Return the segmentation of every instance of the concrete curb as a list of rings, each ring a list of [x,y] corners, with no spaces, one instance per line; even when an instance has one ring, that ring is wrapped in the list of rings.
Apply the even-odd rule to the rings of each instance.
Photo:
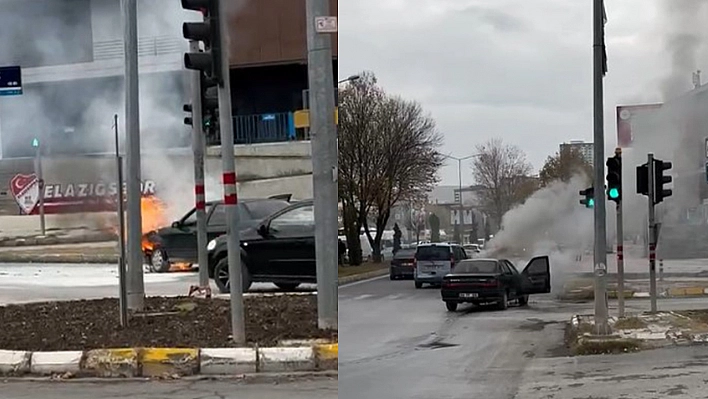
[[[227,348],[136,348],[102,349],[83,351],[37,352],[0,350],[0,375],[13,377],[24,376],[47,376],[109,378],[173,378],[198,375],[207,376],[220,376],[267,373],[316,372],[338,369],[338,343],[323,343],[319,340],[300,341],[305,346],[283,346],[264,348],[255,347]]]
[[[364,280],[377,277],[383,276],[389,274],[389,268],[383,268],[383,269],[370,272],[357,274],[340,278],[338,280],[338,285],[342,285]]]
[[[664,298],[691,297],[699,297],[708,296],[708,287],[702,286],[689,286],[687,287],[673,287],[659,291],[657,297]],[[572,290],[561,294],[560,299],[563,300],[575,300],[579,299],[588,300],[592,300],[593,298],[592,292],[585,292],[585,290],[576,290],[576,293]],[[650,293],[642,291],[626,291],[624,295],[625,299],[639,299],[650,298]],[[609,293],[610,299],[617,299],[618,295],[613,291]]]
[[[61,235],[49,234],[45,236],[10,237],[4,237],[0,238],[0,247],[14,247],[39,246],[65,244],[70,244],[93,243],[100,242],[117,241],[118,238],[116,234],[107,232],[91,232],[89,233],[70,235]]]
[[[118,254],[103,254],[85,255],[80,253],[70,254],[25,253],[12,253],[11,250],[6,252],[0,252],[0,263],[53,263],[76,264],[83,264],[87,263],[96,264],[113,264],[118,262]]]

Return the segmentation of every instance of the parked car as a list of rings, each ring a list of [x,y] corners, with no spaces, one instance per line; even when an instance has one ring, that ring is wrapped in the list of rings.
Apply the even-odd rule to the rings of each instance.
[[[294,290],[302,283],[316,283],[314,202],[308,200],[295,203],[267,217],[253,226],[241,231],[240,236],[241,241],[240,256],[242,268],[242,287],[244,292],[248,290],[254,282],[270,282],[284,290]],[[213,278],[220,292],[225,293],[230,291],[229,281],[227,236],[223,235],[209,242],[208,249],[209,264],[208,269],[209,278]],[[335,263],[332,267],[338,267]]]
[[[464,250],[460,245],[447,243],[429,243],[425,244],[419,244],[416,249],[414,275],[415,288],[422,288],[424,283],[435,285],[441,285],[444,276],[451,272],[456,263],[469,258]]]
[[[413,249],[399,249],[390,261],[390,280],[403,279],[412,279],[414,275],[415,254],[417,250]]]
[[[550,265],[548,256],[540,256],[532,259],[520,274],[513,263],[505,259],[477,259],[465,260],[456,265],[452,273],[445,276],[442,283],[441,292],[442,299],[449,311],[455,311],[460,303],[471,303],[475,304],[490,303],[496,303],[499,309],[506,310],[510,301],[517,301],[520,306],[526,305],[530,294],[550,293],[551,289],[550,284]]]
[[[194,264],[198,262],[197,225],[196,208],[193,208],[177,221],[168,226],[146,233],[143,237],[143,250],[146,260],[152,271],[159,272],[168,272],[172,263],[185,263]],[[243,230],[258,224],[264,218],[291,205],[287,199],[279,196],[278,197],[259,199],[245,199],[238,202],[239,222]],[[206,202],[207,240],[211,240],[226,233],[226,208],[222,201]]]

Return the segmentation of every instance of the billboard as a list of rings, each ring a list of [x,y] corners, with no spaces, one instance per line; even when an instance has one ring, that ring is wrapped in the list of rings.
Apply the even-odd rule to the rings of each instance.
[[[662,106],[664,104],[644,104],[640,105],[634,105],[616,106],[617,132],[617,145],[621,148],[631,148],[635,138],[634,134],[637,130],[637,122],[644,117],[655,114]]]

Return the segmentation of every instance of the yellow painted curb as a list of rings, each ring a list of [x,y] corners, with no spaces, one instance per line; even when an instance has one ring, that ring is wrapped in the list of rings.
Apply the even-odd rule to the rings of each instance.
[[[336,344],[332,344],[316,345],[315,348],[316,355],[319,359],[324,360],[329,360],[338,359],[338,343]]]
[[[669,296],[697,296],[704,295],[705,290],[704,287],[675,287],[669,289]]]
[[[140,351],[140,364],[142,368],[142,377],[181,375],[181,376],[197,374],[199,367],[199,350],[192,348],[146,348]]]
[[[81,370],[93,376],[106,378],[111,377],[135,377],[139,376],[138,350],[130,348],[122,348],[120,349],[106,349],[90,350],[85,353],[85,361]]]

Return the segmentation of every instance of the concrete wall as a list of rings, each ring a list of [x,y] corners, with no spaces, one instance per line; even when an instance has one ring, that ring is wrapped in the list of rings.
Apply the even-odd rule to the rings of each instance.
[[[309,141],[257,145],[235,146],[237,171],[239,176],[239,197],[244,198],[264,197],[273,195],[290,193],[297,199],[312,198],[311,154]],[[177,150],[163,153],[144,153],[142,159],[142,179],[155,181],[155,194],[168,204],[168,216],[175,219],[193,207],[193,162],[190,150]],[[115,181],[115,159],[108,155],[93,155],[95,156],[43,158],[43,168],[46,185],[91,184]],[[9,181],[17,174],[30,174],[34,171],[32,158],[0,160],[0,235],[15,235],[22,231],[36,231],[39,227],[38,217],[22,215],[9,188]],[[81,227],[94,228],[107,225],[107,221],[115,217],[111,214],[90,214],[83,213],[70,215],[47,215],[47,228],[74,228]],[[222,197],[220,148],[208,148],[205,164],[207,200],[217,200]]]

